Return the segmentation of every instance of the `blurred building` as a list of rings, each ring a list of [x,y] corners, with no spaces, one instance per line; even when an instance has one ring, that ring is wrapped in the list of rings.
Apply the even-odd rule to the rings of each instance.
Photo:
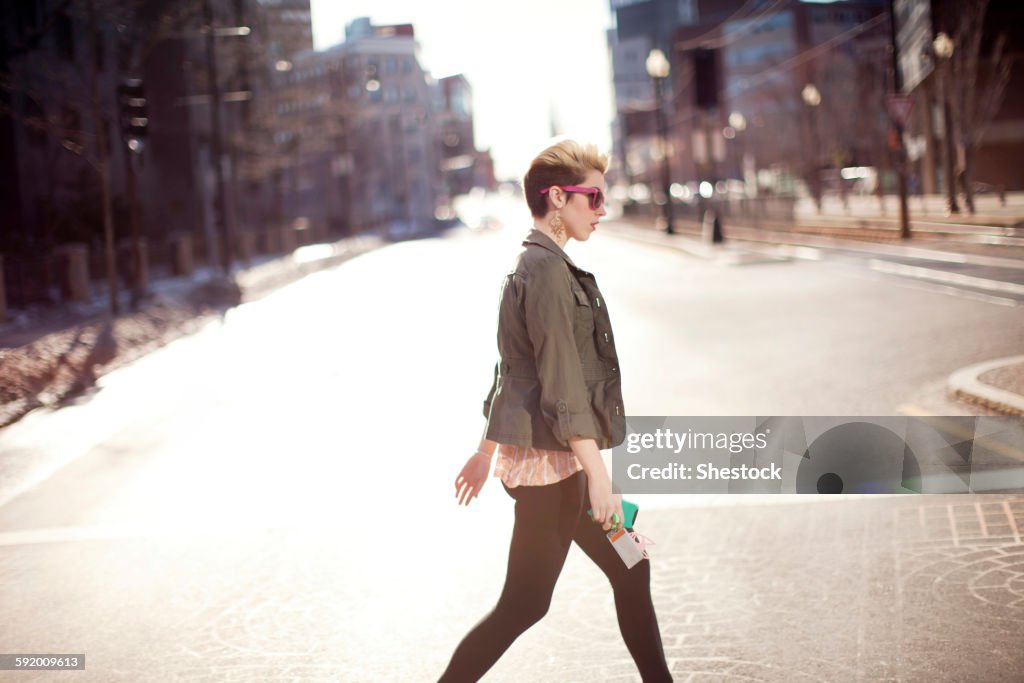
[[[789,194],[801,185],[816,196],[828,190],[859,188],[840,179],[843,167],[871,167],[881,171],[884,191],[894,191],[895,159],[887,97],[894,91],[889,6],[884,0],[845,0],[827,3],[787,0],[736,2],[699,1],[679,3],[612,1],[618,26],[608,34],[614,73],[617,118],[614,138],[627,178],[654,184],[660,163],[651,81],[643,66],[650,49],[663,46],[666,27],[672,25],[670,91],[663,106],[669,121],[669,144],[672,180],[680,183],[731,178],[745,180],[748,190]],[[912,16],[916,24],[900,32],[901,70],[917,103],[904,135],[911,168],[911,187],[936,193],[943,183],[944,134],[937,99],[937,78],[929,63],[932,40],[940,30],[957,36],[966,4],[945,0],[897,0],[897,17]],[[1024,76],[1019,68],[1014,71],[1004,100],[985,129],[974,163],[974,178],[984,186],[1023,187],[1024,125]],[[981,41],[983,62],[990,56],[998,32],[1024,22],[1024,6],[1010,0],[991,0]],[[966,101],[983,101],[991,78],[982,64],[978,89]],[[1007,30],[1009,54],[1019,54],[1024,33]]]
[[[277,158],[289,160],[280,167],[275,193],[282,214],[314,227],[323,226],[330,234],[344,234],[367,229],[385,229],[395,234],[421,232],[433,226],[437,208],[476,186],[494,187],[493,163],[488,152],[475,149],[471,86],[461,74],[435,80],[419,63],[414,27],[408,24],[379,26],[362,17],[347,25],[345,42],[321,51],[310,50],[294,55],[287,71],[280,71],[275,78],[275,106],[278,117]]]
[[[496,189],[492,159],[489,150],[477,150],[475,143],[471,85],[463,75],[459,74],[438,79],[435,84],[434,131],[438,138],[442,179],[445,193],[449,198],[468,193],[474,186],[492,190]]]
[[[948,0],[901,0],[897,5],[897,29],[903,55],[900,64],[904,90],[915,99],[913,117],[908,127],[915,173],[920,179],[925,192],[947,191],[947,168],[955,175],[964,163],[963,155],[955,148],[956,128],[966,129],[966,135],[980,136],[973,162],[973,180],[982,188],[992,191],[1001,186],[1009,191],[1024,189],[1024,107],[1024,71],[1019,58],[1024,51],[1024,5],[1016,0],[990,0],[979,36],[969,34],[963,18],[971,3]],[[993,76],[991,59],[999,35],[1006,37],[1005,52],[1009,60],[1009,80],[999,106],[987,117],[984,112],[992,91]],[[965,43],[978,38],[980,47],[978,72],[972,74],[969,68],[960,73]],[[950,38],[951,58],[946,60],[934,53],[933,40],[941,32]],[[954,125],[952,144],[947,141],[948,132],[944,119],[943,94],[945,90],[953,101],[950,114]],[[956,119],[966,114],[955,105],[958,98],[964,107],[970,103],[973,121],[961,122]],[[947,167],[946,155],[952,156]]]
[[[660,154],[655,117],[655,95],[652,80],[646,70],[646,60],[652,49],[659,49],[668,57],[672,55],[676,31],[683,27],[705,24],[713,18],[755,4],[749,0],[610,0],[616,25],[607,35],[613,74],[616,119],[613,125],[613,174],[616,181],[631,183],[635,180],[648,180],[654,166],[651,162]],[[673,79],[667,79],[663,105],[667,116],[672,117],[680,103],[673,89]]]
[[[879,165],[886,157],[884,100],[888,36],[884,4],[879,0],[824,3],[789,2],[766,4],[745,14],[720,15],[707,23],[679,30],[672,59],[677,68],[676,82],[683,103],[673,120],[673,129],[680,154],[679,165],[685,179],[718,181],[724,178],[743,179],[749,195],[761,192],[791,194],[800,182],[817,197],[831,181],[827,169],[844,164]]]
[[[475,183],[474,168],[476,161],[476,151],[474,143],[471,86],[462,74],[439,79],[436,84],[438,101],[435,126],[439,137],[440,146],[441,168],[447,193],[452,196],[468,193]]]
[[[145,3],[95,3],[95,51],[91,57],[92,28],[81,5],[49,0],[26,0],[0,5],[0,61],[10,80],[2,92],[7,116],[0,116],[4,193],[0,199],[7,219],[0,235],[0,249],[6,254],[8,291],[13,306],[57,298],[61,244],[84,244],[88,250],[90,278],[98,281],[104,273],[101,185],[96,167],[100,159],[90,82],[95,68],[99,117],[109,141],[103,154],[108,160],[115,232],[122,278],[130,271],[127,243],[132,238],[130,164],[134,168],[136,201],[151,274],[174,270],[173,256],[183,250],[212,263],[221,248],[222,226],[226,220],[239,234],[260,228],[257,198],[262,197],[261,168],[273,159],[263,142],[274,122],[261,119],[260,103],[267,100],[269,75],[280,54],[312,46],[308,0],[211,0],[183,6],[175,0],[152,0]],[[122,130],[118,85],[126,78],[143,80],[148,126],[138,154],[130,154]],[[220,210],[215,148],[219,145],[224,177],[225,210]],[[213,135],[213,75],[220,95],[220,136]],[[214,25],[225,34],[215,37],[211,52],[204,31],[207,10]]]
[[[3,273],[12,307],[59,299],[62,244],[84,244],[90,279],[101,280],[105,273],[101,160],[106,160],[120,273],[124,280],[132,260],[133,215],[139,215],[151,273],[181,269],[175,258],[219,263],[227,233],[236,257],[248,258],[256,247],[273,254],[293,243],[387,226],[400,234],[432,227],[439,198],[494,184],[490,153],[474,149],[471,87],[461,75],[435,81],[420,65],[412,25],[375,26],[365,17],[349,24],[344,43],[320,52],[313,50],[309,0],[153,0],[143,3],[97,3],[93,24],[80,3],[57,0],[24,0],[0,5],[0,154]],[[145,91],[147,131],[130,154],[122,126],[118,87],[126,79],[141,79]],[[107,145],[97,146],[97,131],[106,131]],[[211,41],[204,27],[210,20],[215,28]]]
[[[844,165],[870,166],[887,165],[885,101],[889,42],[885,4],[879,0],[861,0],[829,3],[779,2],[744,16],[731,15],[711,23],[678,30],[673,62],[679,65],[677,81],[683,103],[674,122],[680,150],[690,150],[681,157],[683,174],[703,180],[746,179],[750,191],[792,192],[793,181],[801,180],[816,197],[829,184],[838,186],[838,168]]]
[[[142,235],[148,241],[150,262],[160,266],[166,234],[202,230],[205,178],[202,158],[209,109],[186,106],[192,78],[187,65],[195,65],[202,42],[194,39],[200,17],[183,13],[173,0],[157,0],[143,4],[97,4],[94,25],[77,7],[53,0],[28,0],[0,5],[0,68],[8,78],[0,91],[5,115],[0,116],[0,156],[2,160],[4,229],[0,233],[0,249],[6,256],[5,278],[11,305],[18,306],[60,298],[60,244],[82,244],[88,249],[88,273],[96,280],[105,272],[103,253],[103,217],[99,163],[107,159],[115,231],[122,277],[128,272],[128,253],[123,244],[131,234],[129,163],[135,161],[137,202],[147,208],[141,213]],[[130,155],[122,135],[117,88],[124,78],[143,78],[149,124],[141,155]],[[173,15],[180,20],[173,33],[159,27],[162,19]],[[102,129],[108,143],[101,149],[97,144],[97,132]],[[219,2],[219,9],[233,13],[235,7]],[[91,89],[94,76],[98,98],[94,105]]]
[[[277,138],[278,156],[289,160],[280,179],[284,214],[326,229],[331,234],[345,234],[365,229],[386,228],[397,232],[425,230],[434,221],[435,199],[441,189],[436,172],[440,162],[430,124],[434,99],[428,75],[418,63],[418,49],[412,25],[373,26],[365,17],[346,26],[346,41],[323,51],[307,51],[294,55],[290,70],[277,74],[275,105],[283,124]]]
[[[261,10],[258,18],[264,49],[263,55],[268,66],[285,66],[281,62],[288,62],[294,54],[313,49],[313,42],[310,4],[310,0],[257,0]]]

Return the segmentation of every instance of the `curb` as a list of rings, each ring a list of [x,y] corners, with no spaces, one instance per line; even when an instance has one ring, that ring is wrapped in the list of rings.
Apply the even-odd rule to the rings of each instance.
[[[679,234],[671,238],[661,232],[636,225],[627,220],[619,218],[607,221],[615,232],[644,241],[676,248],[704,258],[715,258],[709,252],[714,249],[737,248],[740,244],[763,248],[767,246],[777,250],[787,249],[807,250],[807,254],[788,254],[793,257],[820,260],[813,252],[823,249],[835,249],[865,253],[879,253],[918,260],[932,261],[1016,269],[1024,269],[1024,261],[1004,256],[990,256],[932,248],[923,241],[914,245],[883,242],[863,241],[809,233],[796,233],[739,225],[731,226],[732,233],[727,229],[725,245],[708,245],[699,239]],[[689,242],[690,246],[674,245],[676,240]],[[649,236],[642,234],[652,232],[656,234]]]
[[[661,231],[636,226],[627,221],[612,219],[605,223],[609,229],[607,234],[652,245],[670,248],[701,259],[729,265],[735,265],[789,261],[794,257],[786,254],[770,254],[757,250],[745,249],[734,241],[720,244],[710,244],[701,239],[678,233],[670,236]]]
[[[242,294],[242,302],[250,302],[313,273],[333,267],[362,254],[375,250],[391,242],[375,235],[359,235],[330,243],[309,245],[295,249],[292,253],[283,255],[259,265],[242,270],[234,275]]]
[[[952,398],[975,404],[1010,415],[1024,416],[1024,396],[980,382],[977,377],[987,372],[1004,366],[1024,363],[1024,355],[988,361],[963,368],[951,374],[947,383],[947,393]]]

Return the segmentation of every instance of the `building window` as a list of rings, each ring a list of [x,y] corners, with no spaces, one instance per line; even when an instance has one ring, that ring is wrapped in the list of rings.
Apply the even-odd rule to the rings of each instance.
[[[413,87],[406,87],[403,94],[403,98],[404,102],[411,103],[416,102],[417,96],[416,89]]]

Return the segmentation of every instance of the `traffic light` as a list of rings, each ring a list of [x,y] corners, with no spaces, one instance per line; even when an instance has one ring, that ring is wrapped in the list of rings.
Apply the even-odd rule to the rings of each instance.
[[[121,126],[123,135],[126,140],[142,138],[147,135],[149,119],[147,113],[147,103],[142,79],[125,79],[118,85],[118,95]]]

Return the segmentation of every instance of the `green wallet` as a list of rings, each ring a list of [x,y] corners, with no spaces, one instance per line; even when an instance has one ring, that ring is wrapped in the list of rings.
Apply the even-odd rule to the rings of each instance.
[[[633,528],[638,512],[638,505],[624,499],[623,498],[622,503],[623,512],[626,519],[622,527],[629,529]],[[592,518],[592,509],[588,509],[587,514]]]

